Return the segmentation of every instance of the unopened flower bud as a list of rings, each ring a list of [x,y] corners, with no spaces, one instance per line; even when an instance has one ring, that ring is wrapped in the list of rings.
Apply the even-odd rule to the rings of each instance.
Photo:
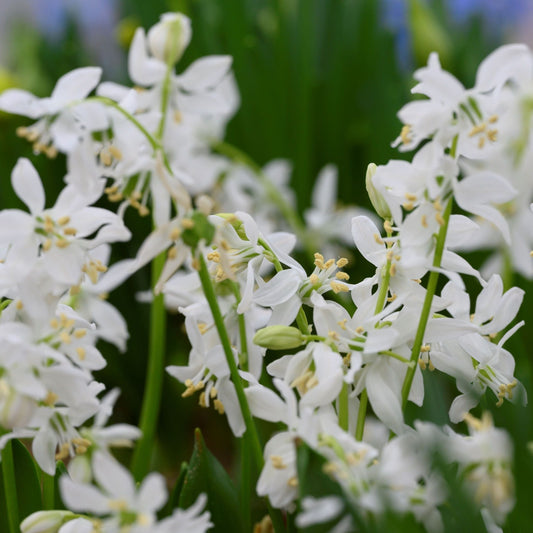
[[[305,344],[306,338],[299,329],[294,327],[279,325],[273,325],[258,330],[253,339],[254,343],[265,348],[276,350],[289,349],[296,348]]]
[[[191,38],[191,26],[190,19],[186,16],[180,13],[166,13],[161,16],[161,20],[150,29],[147,36],[149,48],[153,56],[169,65],[173,65],[178,62],[189,43]]]
[[[377,190],[374,186],[372,180],[377,170],[377,166],[373,163],[370,163],[367,168],[366,177],[366,187],[369,197],[374,208],[378,215],[384,219],[391,219],[391,213],[388,205],[383,197]]]
[[[22,533],[56,533],[63,524],[77,516],[69,511],[54,510],[52,511],[39,511],[32,514],[25,519],[20,525],[20,529]]]

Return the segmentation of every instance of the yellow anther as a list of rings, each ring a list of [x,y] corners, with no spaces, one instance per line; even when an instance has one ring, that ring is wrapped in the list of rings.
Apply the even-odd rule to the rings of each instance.
[[[443,207],[440,201],[440,199],[436,199],[433,203],[432,206],[433,204],[434,209],[438,211],[442,211],[443,209]]]
[[[428,363],[428,367],[430,371],[431,372],[435,370],[435,366],[433,364],[431,360],[429,360]]]
[[[487,133],[487,138],[492,142],[496,142],[497,138],[498,130],[494,129],[492,130],[488,130]]]
[[[34,130],[32,130],[28,129],[26,136],[26,138],[29,142],[33,142],[37,140],[40,137],[38,133]]]
[[[445,223],[444,219],[441,214],[442,213],[437,212],[435,215],[435,219],[440,226],[443,226]]]
[[[181,235],[181,231],[179,228],[175,227],[171,230],[170,235],[170,239],[173,241],[175,241],[179,239]]]
[[[108,148],[109,153],[116,159],[120,161],[123,157],[123,155],[122,153],[116,146],[110,145]]]
[[[53,392],[49,391],[43,402],[45,405],[52,406],[56,403],[59,398],[59,396]]]
[[[299,484],[296,476],[293,476],[287,481],[287,485],[294,488],[298,487]]]
[[[430,349],[431,349],[429,344],[426,344],[421,346],[420,350],[422,353],[426,353],[430,351]]]
[[[410,137],[411,130],[411,126],[409,125],[404,125],[401,130],[400,134],[401,142],[404,144],[409,144],[412,140],[411,135]]]
[[[214,400],[213,404],[215,409],[219,414],[223,415],[225,411],[225,410],[224,406],[221,401],[218,398]]]
[[[329,269],[331,267],[335,264],[335,260],[334,259],[330,259],[325,262],[324,267],[325,269]]]
[[[271,455],[270,458],[272,465],[275,469],[285,469],[287,466],[283,461],[282,457],[278,455]]]
[[[325,268],[324,263],[324,257],[319,253],[315,253],[314,256],[314,265],[320,269],[322,269],[321,270]]]
[[[392,302],[397,298],[397,294],[395,293],[394,293],[389,297],[387,299],[388,302]]]
[[[318,283],[319,281],[319,276],[313,273],[309,277],[310,282],[314,285]]]
[[[348,265],[349,262],[347,258],[340,258],[336,263],[337,268],[343,268]]]
[[[418,361],[419,367],[420,365],[421,370],[426,370],[426,361],[422,360],[424,359],[419,359]]]
[[[77,231],[78,230],[72,227],[66,227],[65,229],[64,227],[63,233],[66,235],[72,235],[72,236],[76,235]]]
[[[364,327],[360,326],[358,326],[355,330],[355,331],[357,334],[361,334],[365,331]]]
[[[108,269],[109,268],[100,261],[101,260],[96,260],[94,264],[97,271],[103,273],[107,271]]]
[[[178,251],[176,246],[172,246],[168,251],[167,253],[167,257],[170,259],[174,259],[177,257],[177,253]]]
[[[22,138],[26,138],[28,134],[28,128],[23,126],[19,126],[21,127],[17,127],[15,131],[17,136],[21,137]]]
[[[59,323],[57,319],[56,318],[52,318],[50,321],[50,325],[53,329],[57,329],[59,327]]]
[[[478,148],[481,149],[484,147],[485,143],[485,137],[480,137],[478,143]]]
[[[390,268],[389,271],[389,272],[392,277],[395,276],[395,275],[397,271],[396,263],[392,263]]]
[[[486,130],[486,123],[482,123],[480,124],[475,126],[470,130],[469,135],[471,137],[472,137]]]
[[[337,473],[339,469],[338,465],[332,462],[324,463],[324,464],[322,468],[323,472],[328,475],[333,475]]]
[[[395,253],[391,250],[388,250],[386,254],[386,257],[387,261],[392,261],[394,254]]]
[[[392,225],[389,219],[385,220],[383,224],[384,228],[387,233],[387,234],[391,234],[393,231]]]
[[[406,202],[402,204],[402,205],[405,210],[410,211],[414,209],[414,203],[412,202]]]
[[[183,220],[182,218],[181,224],[184,229],[192,229],[194,226],[195,225],[193,220],[189,218],[184,218]]]
[[[300,388],[300,387],[304,386],[308,379],[313,375],[312,371],[308,370],[293,380],[291,384],[289,385],[292,387]]]
[[[58,153],[58,151],[56,147],[52,145],[49,145],[44,152],[47,157],[51,159],[55,159],[57,157]]]
[[[86,356],[86,349],[80,346],[76,348],[76,352],[80,360],[82,361],[84,360]]]
[[[71,287],[70,286],[69,293],[72,297],[73,296],[80,294],[81,290],[81,289],[80,285],[75,285]]]
[[[207,254],[207,259],[209,260],[217,263],[220,262],[221,256],[220,258],[220,253],[217,251],[213,251]]]
[[[182,120],[183,117],[181,112],[179,110],[175,110],[173,114],[173,118],[175,122],[179,124]]]
[[[196,392],[194,386],[188,386],[184,392],[180,395],[184,398],[191,396]],[[189,379],[188,381],[190,381]]]
[[[75,452],[77,455],[81,455],[86,453],[88,449],[87,447],[83,446],[76,446],[75,448]]]
[[[117,499],[113,500],[109,500],[108,502],[108,508],[114,511],[125,511],[128,509],[128,505],[126,501],[122,499]]]
[[[201,407],[207,407],[206,400],[206,396],[205,392],[201,392],[199,396],[199,400],[198,402]]]
[[[493,115],[488,118],[488,122],[492,124],[493,123],[497,122],[499,117],[495,114],[496,115]]]
[[[59,336],[60,340],[65,344],[70,344],[72,341],[71,336],[66,332],[61,332]]]
[[[199,331],[202,335],[206,333],[208,331],[208,327],[206,323],[200,322],[197,326]]]
[[[218,392],[216,388],[217,387],[212,387],[209,393],[210,397],[213,399],[217,397]]]
[[[103,300],[107,300],[109,297],[109,293],[107,292],[103,292],[99,294],[98,295],[99,299]]]
[[[22,301],[21,300],[17,300],[15,304],[16,309],[18,310],[22,310],[24,306]]]
[[[115,185],[108,187],[105,188],[104,191],[107,195],[111,195],[117,193],[119,189],[119,187],[116,183]]]
[[[421,220],[421,225],[425,228],[429,227],[428,226],[427,217],[426,215],[422,215]]]
[[[344,319],[342,320],[337,323],[341,328],[341,329],[346,330],[346,325],[347,319]]]
[[[332,330],[331,330],[329,331],[328,332],[328,336],[333,340],[338,341],[339,339],[339,335],[336,331]]]
[[[70,217],[66,215],[64,216],[63,216],[58,219],[57,220],[58,225],[63,226],[67,225],[70,221]]]
[[[144,205],[140,205],[138,208],[139,215],[142,217],[143,217],[147,216],[150,212],[149,208],[148,208]]]
[[[313,388],[319,384],[319,382],[315,375],[313,377],[308,380],[305,385],[306,386],[306,390],[309,390]]]
[[[205,387],[205,383],[201,380],[194,386],[195,391],[201,390]]]
[[[406,200],[410,201],[408,202],[413,202],[417,200],[417,195],[416,195],[412,193],[406,192],[404,196]]]
[[[63,443],[60,448],[59,452],[55,454],[55,459],[59,461],[60,460],[66,459],[70,454],[70,444],[68,443]]]
[[[341,292],[347,292],[349,291],[349,287],[341,283],[332,280],[331,282],[330,280],[330,285],[333,291],[337,294]]]
[[[383,239],[381,237],[378,233],[375,233],[373,237],[374,237],[375,242],[381,245],[385,244],[384,243]]]
[[[104,166],[110,166],[112,163],[112,157],[108,150],[106,149],[100,151],[99,156],[100,160]]]
[[[117,202],[123,200],[123,194],[120,192],[116,192],[116,193],[108,195],[108,200],[112,202]]]
[[[65,248],[69,246],[71,242],[63,238],[58,238],[55,243],[58,248]]]

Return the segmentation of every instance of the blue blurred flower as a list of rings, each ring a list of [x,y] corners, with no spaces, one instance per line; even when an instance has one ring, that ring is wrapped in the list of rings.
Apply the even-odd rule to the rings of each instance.
[[[444,6],[449,14],[450,20],[456,24],[465,25],[471,22],[475,18],[480,19],[484,29],[495,41],[499,41],[511,30],[518,28],[523,20],[533,16],[533,0],[444,0]],[[397,56],[399,64],[403,69],[411,70],[413,63],[412,37],[409,18],[409,0],[381,0],[383,25],[395,34]],[[423,0],[430,7],[436,0]]]

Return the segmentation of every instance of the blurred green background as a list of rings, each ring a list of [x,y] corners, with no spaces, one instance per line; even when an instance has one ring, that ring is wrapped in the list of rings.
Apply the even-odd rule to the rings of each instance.
[[[368,205],[363,182],[368,162],[385,163],[388,159],[402,157],[389,146],[401,128],[395,113],[410,99],[413,70],[426,62],[429,51],[438,50],[443,65],[467,85],[472,84],[478,63],[500,43],[527,40],[533,27],[533,2],[529,0],[161,0],[91,0],[1,0],[0,5],[0,91],[11,86],[23,87],[43,97],[49,94],[59,76],[76,67],[95,64],[104,66],[104,79],[127,83],[126,50],[136,26],[150,27],[164,11],[179,10],[192,17],[194,37],[178,68],[206,54],[231,54],[234,59],[234,70],[241,96],[241,108],[228,127],[227,140],[241,148],[261,164],[278,157],[288,158],[294,165],[292,181],[301,211],[309,205],[313,182],[319,170],[329,162],[339,167],[339,203]],[[181,461],[187,459],[193,446],[192,428],[200,426],[208,443],[225,466],[231,469],[233,442],[224,418],[202,408],[189,409],[196,400],[179,398],[183,388],[170,377],[166,379],[157,448],[152,466],[174,476]],[[121,355],[108,345],[102,348],[110,364],[98,377],[110,387],[118,386],[123,390],[114,419],[136,423],[144,387],[148,309],[135,303],[135,292],[149,288],[149,272],[141,272],[111,296],[128,321],[131,337],[127,353]],[[526,444],[533,439],[532,410],[507,404],[496,411],[492,397],[487,397],[482,406],[495,412],[495,422],[511,431],[515,445],[518,504],[510,519],[509,531],[530,531],[533,461]],[[65,167],[63,158],[52,161],[33,156],[27,143],[15,137],[15,128],[26,121],[0,113],[0,207],[21,206],[11,190],[9,176],[18,156],[32,157],[46,185],[50,202],[61,188]],[[454,384],[438,375],[426,375],[426,406],[409,414],[414,418],[433,419],[438,423],[447,424],[447,409],[456,392]],[[517,359],[517,376],[531,393],[533,336],[530,325],[517,333],[508,346]],[[168,364],[180,364],[187,360],[188,347],[179,316],[170,317]],[[531,282],[518,280],[527,293],[521,316],[527,320],[532,316]],[[134,255],[141,237],[119,248],[115,257]],[[368,272],[363,265],[355,265],[353,280]],[[482,254],[470,257],[479,266]]]

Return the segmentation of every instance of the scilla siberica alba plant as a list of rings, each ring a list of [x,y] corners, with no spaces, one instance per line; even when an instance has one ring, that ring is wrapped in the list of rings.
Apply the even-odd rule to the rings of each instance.
[[[189,18],[170,12],[146,33],[138,28],[130,47],[128,66],[135,89],[101,81],[99,67],[76,69],[59,79],[50,97],[41,99],[16,88],[0,94],[0,109],[36,120],[16,132],[46,156],[66,155],[65,187],[52,208],[47,205],[39,174],[29,160],[20,158],[11,175],[12,186],[28,210],[6,209],[0,213],[0,421],[4,481],[15,483],[11,439],[30,439],[34,459],[43,473],[54,475],[58,460],[69,467],[58,479],[65,510],[43,510],[25,517],[20,527],[24,533],[204,532],[214,525],[212,496],[197,492],[191,507],[161,513],[169,495],[162,475],[148,472],[164,368],[165,305],[183,314],[191,348],[187,366],[167,366],[167,372],[184,384],[183,405],[189,396],[224,415],[259,474],[254,490],[265,502],[269,515],[257,527],[261,531],[329,524],[335,533],[362,530],[389,514],[410,515],[429,532],[443,531],[451,493],[448,471],[477,508],[488,531],[499,531],[514,504],[511,442],[505,431],[495,428],[488,412],[478,419],[470,413],[486,392],[498,406],[507,401],[526,403],[526,391],[514,375],[514,360],[505,343],[524,323],[514,323],[524,291],[504,286],[500,273],[503,264],[531,277],[531,142],[533,56],[525,45],[507,45],[495,51],[480,64],[473,89],[466,89],[440,66],[436,53],[416,74],[418,99],[404,106],[398,114],[404,125],[395,143],[401,151],[417,150],[411,161],[397,160],[367,167],[366,186],[377,215],[358,209],[335,210],[336,172],[332,166],[322,171],[305,224],[298,217],[288,185],[289,164],[276,160],[262,169],[223,139],[225,125],[237,108],[239,99],[228,56],[206,56],[180,71],[179,61],[192,36]],[[124,424],[107,425],[118,392],[94,380],[92,373],[107,364],[96,343],[102,338],[126,350],[127,326],[119,311],[99,297],[151,262],[153,285],[147,383],[139,428]],[[467,422],[468,436],[423,420],[407,425],[403,415],[408,401],[422,406],[425,394],[423,372],[437,371],[453,377],[459,392],[449,408],[450,423]],[[110,244],[131,238],[123,217],[129,207],[152,219],[153,228],[134,257],[108,266]],[[345,270],[349,260],[337,256],[342,245],[356,250],[376,268],[372,276],[352,283]],[[305,459],[335,488],[318,499],[303,491]],[[495,254],[480,273],[456,252],[489,245]],[[135,445],[131,473],[113,457],[111,447]],[[6,492],[10,528],[19,531],[15,490]],[[314,254],[312,272],[290,255],[297,245]],[[262,445],[254,417],[277,424],[268,441]],[[471,276],[481,288],[474,301],[464,286],[463,276]],[[104,195],[117,206],[116,212],[93,205]],[[240,506],[243,529],[250,525],[250,504]],[[242,468],[243,487],[251,487],[252,468]],[[53,486],[45,482],[42,496],[53,503]],[[191,467],[185,474],[185,488],[197,476]],[[171,503],[182,502],[177,489]],[[264,365],[267,349],[274,359]]]

